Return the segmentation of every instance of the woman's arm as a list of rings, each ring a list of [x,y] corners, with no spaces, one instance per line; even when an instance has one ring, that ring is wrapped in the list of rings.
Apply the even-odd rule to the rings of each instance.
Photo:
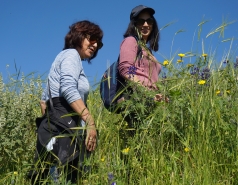
[[[60,66],[60,90],[63,96],[75,112],[79,114],[81,118],[86,124],[87,132],[86,139],[85,143],[87,150],[91,151],[95,150],[96,146],[96,142],[97,134],[95,125],[94,120],[92,116],[86,106],[78,90],[79,83],[78,80],[82,70],[83,70],[82,63],[79,55],[76,50],[69,50],[65,56],[64,56]],[[83,87],[85,85],[81,85],[83,89],[88,87]]]
[[[120,48],[120,55],[118,69],[121,76],[126,80],[127,80],[141,84],[141,83],[138,76],[134,73],[134,74],[129,74],[129,68],[133,66],[135,66],[134,65],[136,61],[138,47],[136,39],[133,37],[128,37],[123,40],[123,41]],[[133,69],[130,71],[133,73]],[[130,77],[133,76],[133,78]]]
[[[93,126],[93,125],[95,126],[94,120],[89,111],[82,100],[83,99],[79,99],[75,101],[70,104],[70,105],[74,111],[80,115],[82,119],[86,124],[88,126]]]
[[[87,137],[85,143],[87,150],[92,151],[94,151],[96,147],[96,143],[97,135],[96,129],[93,117],[92,116],[82,100],[83,99],[78,99],[70,104],[70,105],[74,111],[80,115],[82,119],[86,124],[87,126]]]

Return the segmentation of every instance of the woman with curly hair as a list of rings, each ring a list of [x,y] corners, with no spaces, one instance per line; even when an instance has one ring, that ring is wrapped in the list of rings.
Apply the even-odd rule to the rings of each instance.
[[[68,32],[65,37],[65,42],[63,50],[57,55],[51,67],[48,77],[46,87],[42,95],[41,103],[42,117],[36,119],[37,127],[37,142],[36,146],[37,150],[35,172],[31,173],[32,183],[37,183],[37,178],[43,181],[46,179],[52,179],[57,182],[59,174],[64,174],[67,180],[76,183],[80,176],[80,171],[87,171],[89,167],[84,164],[85,158],[89,157],[91,152],[95,150],[97,141],[97,134],[95,122],[87,107],[86,103],[89,90],[89,83],[83,68],[82,61],[86,61],[89,63],[96,57],[99,50],[103,45],[102,40],[103,36],[103,32],[98,25],[86,20],[74,23],[70,26]]]

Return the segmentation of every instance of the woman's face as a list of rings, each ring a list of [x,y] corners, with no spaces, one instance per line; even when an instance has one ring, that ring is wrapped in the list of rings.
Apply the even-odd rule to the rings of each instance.
[[[148,12],[143,12],[139,14],[137,19],[136,22],[136,26],[140,33],[141,33],[142,37],[146,42],[149,36],[152,31],[153,27],[153,23],[154,21],[153,19]]]
[[[101,41],[94,36],[86,35],[86,36],[83,41],[82,44],[82,48],[77,48],[77,52],[78,51],[81,58],[84,59],[92,57],[95,52],[99,49],[101,49],[102,45],[103,45]]]

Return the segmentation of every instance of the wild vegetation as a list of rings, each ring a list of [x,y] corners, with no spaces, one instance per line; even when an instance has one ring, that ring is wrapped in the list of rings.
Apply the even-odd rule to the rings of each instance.
[[[151,92],[143,91],[138,87],[133,96],[133,100],[125,102],[126,112],[134,111],[138,121],[138,127],[134,137],[127,136],[132,130],[124,120],[122,115],[109,112],[103,107],[98,88],[90,92],[88,100],[88,106],[95,118],[99,134],[98,147],[86,164],[91,166],[91,171],[83,175],[82,184],[99,185],[111,184],[115,181],[117,185],[131,184],[152,185],[167,184],[178,185],[183,184],[208,185],[206,184],[227,185],[236,184],[238,180],[237,172],[238,166],[238,79],[238,60],[234,54],[238,48],[231,48],[222,62],[216,61],[214,54],[208,53],[202,48],[202,52],[196,51],[177,53],[161,62],[163,69],[158,83],[159,93],[169,97],[169,101],[155,102],[148,103],[144,97],[151,96]],[[0,76],[0,159],[0,184],[8,185],[12,184],[21,185],[30,184],[26,176],[33,162],[35,147],[36,132],[35,118],[40,116],[39,102],[44,82],[41,77],[27,76],[9,77],[8,83],[4,82],[2,76]],[[210,36],[218,32],[222,33],[224,27],[230,24],[224,24],[206,35]],[[58,184],[72,184],[63,180],[64,174],[60,174]],[[50,179],[43,183],[56,184]],[[199,26],[205,23],[201,22]],[[230,39],[231,44],[233,39]]]

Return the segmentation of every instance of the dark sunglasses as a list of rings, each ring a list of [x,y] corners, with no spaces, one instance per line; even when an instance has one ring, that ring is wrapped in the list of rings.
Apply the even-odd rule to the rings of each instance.
[[[148,25],[153,25],[154,21],[153,18],[147,18],[149,19],[144,20],[146,19],[138,19],[136,20],[136,24],[141,26],[145,24],[143,23],[147,22]]]
[[[87,33],[86,37],[88,41],[92,44],[97,43],[98,50],[99,48],[100,50],[103,46],[103,44],[102,41],[97,37],[99,36],[93,35],[88,35]]]

